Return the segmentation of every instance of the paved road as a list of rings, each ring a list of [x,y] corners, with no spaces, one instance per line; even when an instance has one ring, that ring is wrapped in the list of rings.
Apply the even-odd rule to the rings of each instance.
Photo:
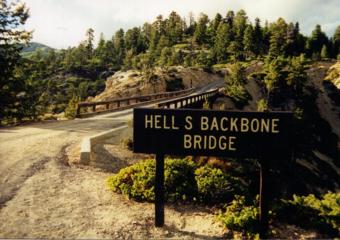
[[[79,142],[83,137],[92,135],[124,125],[132,118],[132,109],[118,112],[101,115],[86,119],[80,119],[65,121],[37,123],[25,126],[5,128],[0,129],[0,207],[12,198],[26,180],[32,176],[48,162],[55,160],[62,149],[71,144]],[[217,81],[197,90],[196,93],[199,93],[222,86],[223,81]]]

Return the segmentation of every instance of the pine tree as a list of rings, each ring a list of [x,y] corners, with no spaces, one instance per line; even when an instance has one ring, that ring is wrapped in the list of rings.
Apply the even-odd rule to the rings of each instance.
[[[266,98],[269,108],[272,104],[272,98],[271,98],[275,93],[279,86],[280,82],[284,81],[283,80],[283,64],[280,58],[277,58],[273,59],[270,57],[268,57],[265,63],[265,67],[264,65],[266,75],[264,79],[265,86],[267,93],[267,98]]]
[[[234,24],[233,24],[235,31],[235,39],[241,43],[242,45],[242,41],[244,37],[244,33],[247,26],[248,17],[247,16],[245,11],[243,10],[241,10],[237,12],[235,17],[234,20]]]
[[[227,50],[228,53],[231,57],[232,61],[234,61],[241,60],[242,58],[242,49],[243,51],[241,43],[238,41],[232,41],[228,47]]]
[[[189,25],[186,30],[185,33],[190,36],[193,36],[194,33],[196,28],[197,24],[195,21],[194,14],[191,12],[190,12],[188,17],[189,19]]]
[[[295,55],[296,51],[297,43],[297,36],[295,30],[295,25],[293,23],[289,23],[291,24],[288,24],[287,29],[286,51],[286,54],[289,56]]]
[[[270,42],[269,52],[270,56],[275,57],[273,58],[286,54],[287,44],[287,40],[286,42],[287,36],[287,24],[284,19],[280,18],[279,18],[276,23],[272,24],[270,31],[271,34],[269,42]]]
[[[246,58],[248,58],[254,55],[255,49],[255,44],[254,46],[255,40],[254,31],[252,25],[248,25],[245,31],[244,36],[243,42],[244,50]]]
[[[234,27],[234,21],[235,15],[234,11],[228,11],[226,15],[226,21],[232,29],[233,25]]]
[[[321,55],[321,59],[325,59],[329,58],[329,55],[327,46],[324,44],[322,47],[320,57]]]
[[[162,35],[160,38],[160,39],[157,46],[156,52],[156,56],[160,56],[162,52],[162,50],[166,47],[170,47],[170,43],[167,37],[168,36]]]
[[[249,95],[244,87],[245,81],[246,80],[245,71],[244,67],[238,62],[236,62],[230,66],[230,73],[229,77],[226,77],[226,95],[227,95],[232,98],[235,103],[242,106],[248,102],[248,95]]]
[[[222,20],[222,15],[218,13],[217,13],[214,19],[211,24],[212,26],[211,25],[213,32],[214,30],[215,34]]]
[[[166,68],[169,66],[170,66],[171,62],[170,60],[172,55],[172,51],[171,48],[167,47],[166,47],[162,49],[161,54],[159,59],[159,63],[161,67]]]
[[[118,65],[122,66],[125,58],[125,50],[126,52],[124,36],[124,31],[123,29],[119,29],[115,34],[114,39],[114,47],[116,54],[116,61]]]
[[[95,50],[95,57],[99,60],[101,65],[105,64],[105,57],[106,53],[104,53],[108,50],[105,49],[106,42],[105,41],[104,34],[102,33],[101,32],[100,37],[97,48]]]
[[[291,87],[294,91],[296,99],[300,97],[303,91],[303,89],[307,80],[307,74],[305,70],[305,61],[303,55],[302,55],[298,57],[293,57],[289,63],[288,68],[288,75],[286,79],[287,81],[287,85]]]
[[[125,35],[125,46],[127,51],[131,50],[132,51],[134,55],[138,55],[141,52],[139,44],[140,33],[140,29],[136,27],[133,28],[128,30]]]
[[[24,79],[17,78],[14,73],[14,72],[19,65],[21,59],[20,52],[24,43],[27,43],[31,37],[31,33],[22,28],[29,16],[29,12],[25,4],[2,0],[0,3],[1,12],[0,10],[0,86],[0,122],[5,118],[20,117],[18,111],[15,110],[20,102],[19,93],[24,90]]]
[[[315,29],[312,32],[312,34],[309,40],[310,47],[311,51],[311,54],[317,56],[315,55],[320,55],[323,45],[328,45],[328,39],[326,35],[322,30],[320,25],[316,25]]]
[[[263,47],[264,49],[263,43],[264,45],[263,38],[262,28],[260,24],[260,19],[258,18],[256,18],[255,21],[254,34],[253,32],[254,40],[254,54],[257,56],[263,53],[264,51]]]
[[[229,45],[231,41],[231,28],[228,23],[221,22],[217,30],[214,47],[213,49],[214,55],[217,61],[217,62],[221,63],[226,61],[228,57],[228,52],[227,50]]]
[[[86,32],[86,39],[87,37],[85,45],[87,53],[88,60],[89,59],[91,59],[93,55],[94,48],[93,44],[94,38],[94,30],[91,28],[89,28]]]
[[[182,37],[184,29],[183,28],[183,23],[181,17],[174,11],[170,13],[168,20],[166,23],[166,31],[170,45],[171,46],[182,41]]]
[[[217,13],[213,21],[210,22],[208,30],[210,37],[211,45],[213,46],[214,44],[215,39],[216,41],[216,36],[219,25],[222,21],[222,15],[218,13]]]
[[[194,33],[194,40],[198,45],[202,45],[208,42],[207,25],[209,21],[208,15],[201,13]]]
[[[333,56],[336,57],[339,53],[340,55],[340,25],[338,25],[334,33],[333,37],[333,41],[334,51]]]

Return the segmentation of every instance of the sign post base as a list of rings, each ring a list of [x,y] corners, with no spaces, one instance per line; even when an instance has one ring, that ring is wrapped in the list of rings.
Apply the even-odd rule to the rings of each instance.
[[[269,219],[268,215],[269,207],[269,190],[269,167],[267,164],[267,160],[263,160],[260,164],[260,188],[259,209],[259,231],[260,237],[261,239],[266,238],[269,222],[268,224]]]
[[[156,154],[156,166],[155,187],[155,227],[163,227],[164,225],[164,154]]]

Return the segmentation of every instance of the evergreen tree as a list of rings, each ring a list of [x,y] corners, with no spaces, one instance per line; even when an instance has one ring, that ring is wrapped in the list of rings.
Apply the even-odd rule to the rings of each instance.
[[[230,76],[226,78],[226,94],[233,99],[234,102],[238,105],[243,105],[247,103],[248,101],[248,97],[249,95],[244,87],[245,81],[246,81],[245,70],[243,66],[238,62],[236,62],[230,66]]]
[[[228,11],[226,15],[226,21],[232,29],[233,25],[234,27],[234,21],[235,15],[234,11]]]
[[[171,62],[172,51],[171,48],[167,47],[164,47],[161,52],[160,58],[159,59],[159,63],[161,67],[166,68],[169,66],[170,66]]]
[[[247,16],[245,11],[243,10],[241,10],[237,12],[235,17],[234,20],[234,25],[233,23],[235,34],[235,40],[239,41],[240,44],[242,44],[242,41],[244,37],[244,33],[247,26],[248,17]]]
[[[293,52],[294,55],[298,55],[304,53],[305,53],[305,48],[306,40],[304,36],[300,33],[300,29],[299,24],[300,23],[296,22],[294,28],[295,43],[294,46],[295,51],[293,51]]]
[[[164,35],[163,34],[160,38],[160,39],[157,46],[156,52],[156,56],[160,56],[162,52],[162,50],[166,47],[170,47],[170,44],[168,38]]]
[[[213,21],[211,21],[209,25],[208,32],[210,40],[210,44],[213,48],[214,42],[216,40],[216,36],[219,25],[222,21],[222,15],[218,13],[217,13]]]
[[[255,19],[255,24],[253,33],[253,37],[254,45],[253,43],[254,49],[254,53],[256,56],[262,54],[264,51],[263,47],[264,49],[263,43],[264,45],[263,39],[262,26],[261,28],[260,19],[258,18]]]
[[[252,25],[248,25],[245,31],[244,36],[243,42],[244,50],[246,58],[253,56],[256,50],[254,49],[256,48],[254,44],[255,44],[255,40],[254,31]]]
[[[19,64],[21,59],[20,52],[22,48],[22,43],[27,43],[31,37],[31,33],[22,28],[29,16],[28,10],[25,4],[19,3],[15,3],[5,0],[1,0],[0,5],[0,59],[0,121],[6,118],[16,117],[20,118],[20,114],[17,110],[18,104],[20,104],[20,93],[24,90],[25,86],[24,79],[16,77],[14,73]]]
[[[138,55],[139,51],[138,40],[139,42],[140,34],[140,29],[136,27],[133,28],[128,30],[127,31],[125,35],[125,46],[127,51],[131,50],[134,55]]]
[[[241,43],[238,41],[232,41],[229,46],[228,45],[227,51],[233,61],[242,60],[242,55],[243,57],[242,50],[243,50],[242,47]]]
[[[146,48],[149,48],[150,46],[152,31],[152,24],[150,24],[146,22],[146,23],[143,24],[142,31],[141,33],[145,41]]]
[[[223,19],[222,20],[222,15],[218,13],[217,13],[214,19],[211,24],[211,27],[214,33],[216,33],[217,30],[219,26]]]
[[[340,55],[340,25],[338,25],[334,33],[333,38],[333,44],[334,48],[333,57],[336,57],[339,53]]]
[[[316,25],[315,29],[312,32],[312,34],[309,40],[310,47],[311,53],[312,55],[316,56],[320,55],[323,45],[328,45],[328,39],[326,35],[322,30],[320,25]]]
[[[273,23],[270,29],[271,34],[269,42],[270,42],[269,52],[270,56],[274,57],[274,58],[279,56],[281,55],[285,55],[287,46],[287,40],[286,42],[287,34],[287,24],[284,19],[280,18],[279,18],[276,23]]]
[[[272,97],[276,92],[279,86],[280,82],[282,82],[284,77],[283,70],[283,63],[281,59],[280,58],[276,58],[272,59],[271,57],[268,57],[265,63],[265,67],[264,65],[266,75],[264,79],[265,89],[266,87],[267,96],[266,100],[268,104],[269,108],[272,104]]]
[[[231,41],[231,34],[232,36],[231,28],[228,23],[222,22],[221,22],[218,27],[215,40],[214,42],[214,46],[213,50],[215,58],[216,58],[217,62],[221,63],[226,61],[228,56],[228,47]]]
[[[88,59],[91,59],[93,55],[94,48],[93,44],[94,38],[94,30],[91,28],[89,28],[86,32],[86,39],[87,37],[85,44],[87,55]]]
[[[185,33],[190,36],[193,36],[194,33],[196,28],[197,23],[195,21],[194,15],[191,11],[189,14],[189,25],[186,30]]]
[[[132,49],[128,50],[127,49],[126,55],[124,59],[124,69],[127,70],[132,69],[136,64],[133,63],[135,55]]]
[[[182,41],[182,36],[184,31],[183,27],[183,23],[181,18],[177,13],[173,11],[170,15],[167,22],[166,23],[166,32],[168,37],[169,43],[171,46]]]
[[[201,13],[199,18],[198,23],[195,30],[194,36],[194,40],[198,45],[202,45],[208,42],[207,23],[208,25],[209,20],[208,16],[205,14]]]
[[[105,47],[106,43],[105,40],[103,32],[102,34],[101,32],[100,37],[97,48],[95,50],[95,54],[96,58],[100,61],[101,64],[104,64],[105,62],[105,57],[106,53],[104,53],[108,50]]]
[[[295,25],[293,23],[289,23],[291,24],[288,24],[287,29],[286,51],[286,54],[290,56],[294,55],[296,54],[297,46],[297,34],[295,30]]]
[[[125,56],[125,52],[126,50],[125,45],[124,34],[125,34],[123,29],[119,29],[115,34],[114,39],[114,47],[116,54],[116,60],[118,65],[123,65],[124,60]]]
[[[289,63],[288,68],[287,85],[291,87],[294,91],[295,95],[296,98],[300,98],[307,80],[307,75],[305,69],[305,61],[303,55],[299,56],[301,57],[293,57]]]
[[[327,46],[324,44],[322,47],[320,57],[321,55],[321,59],[325,59],[329,58],[329,54]]]
[[[183,52],[180,50],[177,51],[175,48],[172,48],[172,51],[170,61],[170,65],[173,66],[182,65],[183,63]]]

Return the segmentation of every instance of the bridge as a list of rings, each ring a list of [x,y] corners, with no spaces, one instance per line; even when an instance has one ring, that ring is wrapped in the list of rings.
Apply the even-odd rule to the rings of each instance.
[[[168,92],[156,94],[126,98],[114,99],[109,101],[91,102],[89,103],[83,102],[78,105],[77,112],[77,117],[83,118],[98,115],[109,112],[113,112],[112,116],[121,117],[123,114],[127,121],[132,119],[132,109],[135,107],[144,107],[142,106],[161,108],[202,108],[204,103],[208,103],[210,107],[215,98],[219,96],[220,94],[219,88],[211,89],[208,88],[204,91],[196,91],[191,89],[173,92]],[[89,137],[88,136],[84,137],[81,144],[80,157],[80,162],[83,164],[88,164],[93,158],[92,150],[94,145],[104,141],[117,135],[117,132],[121,131],[127,128],[127,124],[100,133]],[[105,105],[104,109],[96,106],[100,106]]]

